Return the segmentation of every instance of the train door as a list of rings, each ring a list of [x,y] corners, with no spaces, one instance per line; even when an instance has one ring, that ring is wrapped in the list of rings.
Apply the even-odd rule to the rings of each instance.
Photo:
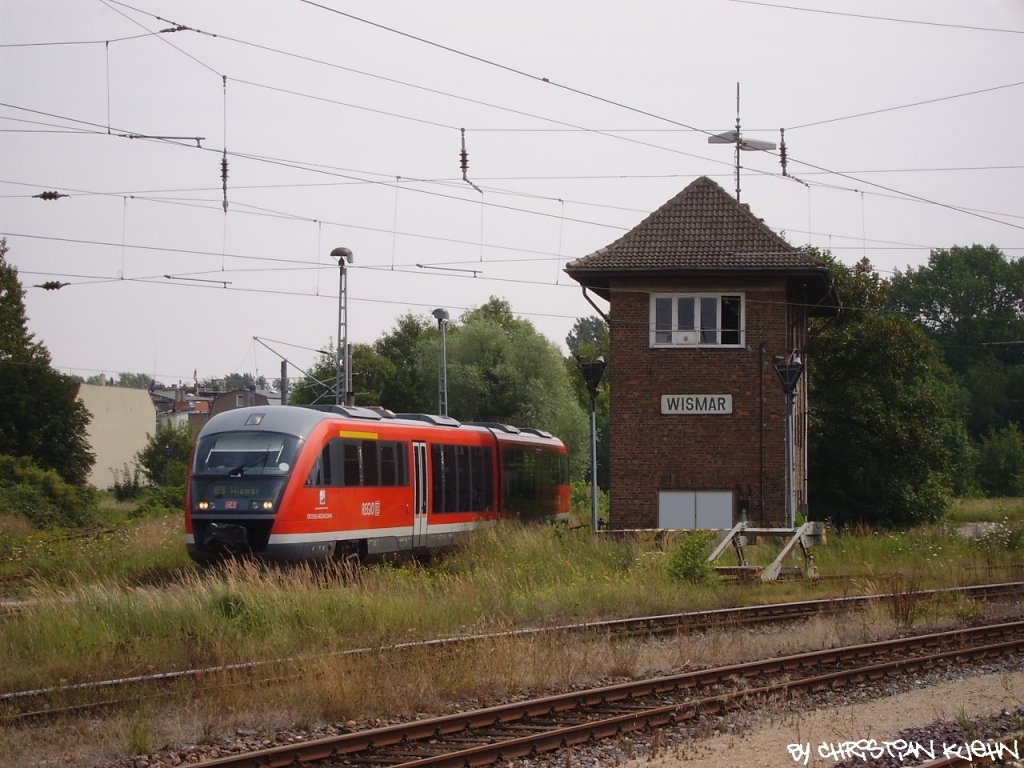
[[[413,466],[414,502],[413,537],[412,544],[413,548],[425,547],[427,543],[427,520],[429,487],[428,483],[426,442],[414,441],[413,446],[414,459]]]

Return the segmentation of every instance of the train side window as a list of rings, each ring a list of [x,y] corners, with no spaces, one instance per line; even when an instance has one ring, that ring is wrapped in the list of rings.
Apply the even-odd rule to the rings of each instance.
[[[385,486],[404,486],[408,484],[407,476],[405,471],[407,447],[406,443],[384,442],[379,445],[380,473],[380,485]]]
[[[316,487],[330,486],[331,482],[330,446],[327,444],[318,456],[306,480],[306,485]]]
[[[501,452],[504,504],[505,511],[518,516],[530,516],[534,511],[537,497],[536,480],[536,464],[533,454],[524,449],[510,448]]]
[[[472,489],[471,510],[490,511],[493,507],[492,456],[492,451],[489,447],[476,448],[472,451],[474,458],[471,476],[472,480]]]
[[[471,495],[472,485],[471,481],[473,450],[470,446],[455,446],[456,467],[455,465],[456,490],[454,501],[456,511],[467,511],[472,509],[472,502]]]
[[[458,512],[458,490],[456,446],[450,445],[435,444],[431,446],[432,460],[433,511],[437,513]]]
[[[343,443],[340,439],[333,439],[326,446],[323,453],[323,459],[327,467],[327,471],[326,476],[330,485],[337,486],[343,485],[345,475]]]
[[[443,445],[435,444],[431,446],[431,471],[432,509],[435,514],[446,512],[447,510],[444,504],[444,460]]]
[[[458,475],[457,471],[458,461],[457,446],[449,445],[443,446],[444,458],[443,470],[444,480],[444,498],[443,509],[447,512],[454,512],[459,510],[458,503]]]
[[[347,487],[356,487],[361,485],[360,446],[358,442],[350,441],[341,441],[343,457],[343,485]]]
[[[382,485],[378,460],[378,442],[371,440],[363,440],[360,446],[361,451],[362,467],[361,484],[365,486],[377,486]]]
[[[490,447],[436,444],[431,446],[431,475],[433,491],[433,511],[438,514],[443,513],[477,511],[491,511],[494,507],[494,497],[492,451]]]

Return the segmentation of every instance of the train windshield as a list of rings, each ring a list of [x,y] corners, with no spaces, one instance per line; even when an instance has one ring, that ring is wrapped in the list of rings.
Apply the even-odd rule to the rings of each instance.
[[[194,470],[196,474],[236,477],[251,475],[281,475],[289,473],[293,466],[298,449],[299,439],[293,436],[266,432],[234,432],[201,436],[197,446]]]

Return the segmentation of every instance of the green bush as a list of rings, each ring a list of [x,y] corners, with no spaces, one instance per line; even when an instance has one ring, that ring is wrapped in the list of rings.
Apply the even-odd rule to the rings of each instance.
[[[578,480],[572,480],[570,488],[570,508],[574,518],[582,522],[588,527],[592,525],[593,503],[589,482]],[[607,492],[598,489],[598,523],[601,528],[607,528],[609,519],[609,498]]]
[[[138,506],[135,515],[137,517],[150,517],[163,515],[169,513],[183,513],[185,506],[185,485],[168,485],[167,486],[153,487],[146,490],[144,496]]]
[[[990,432],[982,440],[976,458],[976,476],[983,492],[988,496],[1024,496],[1024,437],[1016,424],[1011,423],[1002,429]]]
[[[137,463],[130,468],[126,462],[122,471],[113,470],[114,480],[111,490],[116,500],[121,501],[127,501],[137,499],[142,494],[143,488],[141,477],[142,472]]]
[[[174,425],[167,422],[160,422],[154,435],[149,435],[149,442],[135,457],[152,484],[160,486],[169,485],[173,486],[183,483],[188,473],[188,462],[195,436],[187,424]]]
[[[707,561],[711,552],[714,536],[711,531],[694,531],[686,534],[668,553],[666,566],[669,574],[675,580],[694,585],[709,584],[715,580],[715,574],[712,564]]]
[[[55,470],[39,468],[30,458],[0,455],[0,513],[21,516],[37,528],[72,527],[86,527],[96,522],[97,498],[95,491],[87,486],[77,486],[66,483]]]

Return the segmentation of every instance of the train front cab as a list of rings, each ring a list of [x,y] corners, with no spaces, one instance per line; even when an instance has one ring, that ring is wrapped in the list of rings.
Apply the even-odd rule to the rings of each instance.
[[[186,545],[191,558],[199,562],[209,562],[233,555],[267,552],[275,524],[288,498],[296,465],[300,463],[309,429],[319,420],[317,416],[294,409],[247,408],[226,412],[211,419],[199,435],[194,449],[186,498]]]

